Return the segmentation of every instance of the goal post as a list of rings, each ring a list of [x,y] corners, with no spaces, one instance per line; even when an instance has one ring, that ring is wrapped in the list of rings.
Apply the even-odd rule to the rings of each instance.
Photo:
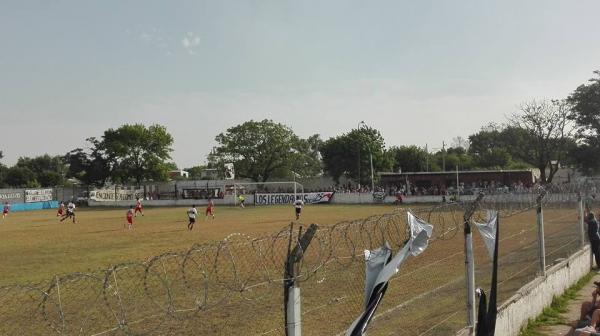
[[[253,187],[262,186],[280,186],[285,185],[293,187],[293,192],[295,200],[300,192],[303,196],[304,192],[304,188],[302,184],[298,182],[294,181],[278,181],[276,182],[242,182],[234,183],[233,187],[234,206],[238,206],[238,195],[240,195],[242,190],[246,189],[245,186],[255,186]],[[252,194],[256,194],[255,190]]]

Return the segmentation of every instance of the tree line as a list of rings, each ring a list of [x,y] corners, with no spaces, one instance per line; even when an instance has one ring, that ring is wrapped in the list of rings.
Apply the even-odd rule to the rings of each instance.
[[[600,173],[600,71],[595,71],[592,79],[576,88],[567,98],[556,100],[531,100],[523,103],[501,124],[490,123],[466,138],[455,137],[449,145],[431,149],[415,146],[387,146],[379,130],[362,123],[358,127],[340,135],[324,140],[317,134],[304,138],[300,137],[288,126],[271,120],[249,121],[229,128],[215,137],[217,144],[208,156],[206,165],[186,168],[193,180],[200,178],[203,170],[210,168],[222,172],[225,163],[234,163],[237,177],[261,182],[276,179],[292,179],[296,177],[311,177],[326,174],[338,181],[344,177],[362,184],[369,183],[371,159],[375,172],[412,172],[454,170],[536,168],[540,170],[542,183],[551,182],[560,164],[578,169],[587,174]],[[106,130],[100,138],[87,138],[87,148],[76,148],[61,156],[44,155],[32,158],[21,157],[14,166],[8,167],[0,163],[0,187],[43,187],[63,185],[75,182],[90,185],[101,186],[107,183],[140,183],[148,181],[164,181],[168,179],[168,171],[178,168],[171,160],[173,139],[164,126],[134,124]]]

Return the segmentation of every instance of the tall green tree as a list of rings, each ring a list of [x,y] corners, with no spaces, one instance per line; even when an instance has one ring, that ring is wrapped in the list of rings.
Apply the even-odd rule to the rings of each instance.
[[[385,148],[385,142],[379,131],[370,127],[362,127],[336,137],[331,138],[324,142],[320,150],[325,171],[337,181],[343,176],[357,181],[361,184],[368,184],[371,178],[370,163],[370,157],[372,154],[374,171],[390,171],[393,167],[393,161],[390,155]]]
[[[218,134],[215,139],[218,144],[208,158],[210,167],[223,167],[224,163],[234,162],[236,177],[249,178],[255,181],[264,182],[274,178],[289,178],[292,171],[305,176],[313,175],[320,170],[318,161],[314,157],[316,150],[312,147],[318,143],[317,138],[301,139],[288,127],[280,123],[265,119],[261,121],[251,120],[230,128],[223,133]]]
[[[12,187],[31,188],[40,187],[40,183],[36,179],[36,175],[29,167],[19,166],[16,165],[7,169],[5,177],[5,182],[8,186]]]
[[[34,178],[41,187],[48,187],[55,186],[64,184],[67,171],[63,156],[52,156],[45,154],[34,158],[24,157],[19,158],[16,164],[17,167],[26,168],[34,174]]]
[[[518,167],[527,166],[522,162],[529,160],[529,144],[532,140],[529,133],[525,130],[517,127],[509,126],[502,126],[493,124],[484,127],[478,132],[469,136],[470,143],[468,152],[474,160],[474,166],[483,169],[508,169]]]
[[[573,113],[571,116],[578,126],[579,136],[581,144],[574,152],[576,159],[574,160],[579,168],[589,174],[600,173],[600,71],[593,71],[597,77],[589,80],[587,84],[583,84],[576,88],[574,92],[566,100],[571,104]]]
[[[476,167],[474,158],[466,151],[464,147],[451,147],[446,150],[441,150],[437,152],[433,155],[435,162],[435,167],[442,167],[442,171],[445,164],[447,172],[449,170],[453,170],[457,167],[461,170],[470,170]]]
[[[91,145],[87,151],[81,148],[76,148],[65,155],[65,161],[68,166],[68,170],[67,177],[77,179],[83,183],[88,185],[92,185],[100,187],[104,185],[110,177],[111,171],[108,157],[101,148],[100,140],[92,137],[87,139],[87,142]]]
[[[398,172],[400,171],[405,172],[418,172],[425,171],[428,153],[422,148],[412,145],[414,146],[409,146],[391,147],[389,150],[389,155],[393,161],[393,165],[392,170]]]
[[[0,163],[0,188],[2,187],[6,187],[7,185],[5,181],[6,174],[8,169],[4,164]],[[0,159],[4,158],[3,157],[3,153],[4,152],[0,151]]]
[[[148,127],[141,124],[131,125],[127,124],[115,129],[107,129],[97,145],[98,152],[102,152],[108,162],[111,169],[111,180],[122,182],[134,181],[139,184],[144,181],[161,181],[166,180],[168,167],[166,161],[172,158],[170,154],[172,150],[173,138],[162,125],[152,125]]]

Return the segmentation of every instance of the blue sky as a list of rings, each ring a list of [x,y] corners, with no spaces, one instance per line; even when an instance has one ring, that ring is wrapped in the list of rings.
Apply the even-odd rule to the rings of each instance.
[[[85,145],[85,137],[100,136],[105,129],[127,123],[163,123],[175,138],[173,159],[181,168],[201,163],[214,144],[215,135],[236,124],[251,119],[270,118],[291,126],[301,137],[317,133],[327,138],[349,130],[362,120],[381,131],[389,145],[417,145],[435,148],[457,136],[465,137],[489,122],[503,122],[520,102],[534,98],[563,98],[600,68],[600,1],[209,1],[0,1],[0,149],[5,153],[4,164],[13,164],[20,155],[60,154]]]

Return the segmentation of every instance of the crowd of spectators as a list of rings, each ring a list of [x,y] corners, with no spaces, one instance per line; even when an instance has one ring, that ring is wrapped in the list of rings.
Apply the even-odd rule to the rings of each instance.
[[[481,192],[488,194],[513,193],[530,193],[533,189],[533,185],[527,185],[520,181],[516,182],[509,186],[496,181],[479,181],[481,182],[465,183],[460,183],[457,189],[455,183],[447,188],[443,185],[433,185],[428,187],[420,186],[408,183],[408,185],[401,183],[397,185],[386,186],[385,191],[391,196],[399,194],[406,196],[440,195],[453,195],[457,193],[462,194],[477,194]]]

